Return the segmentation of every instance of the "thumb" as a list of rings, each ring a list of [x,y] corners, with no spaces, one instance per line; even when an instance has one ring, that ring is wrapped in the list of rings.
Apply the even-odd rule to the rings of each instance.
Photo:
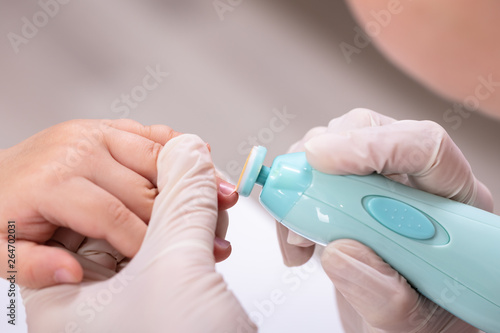
[[[170,140],[163,148],[158,159],[158,184],[159,194],[155,200],[152,216],[144,242],[147,248],[153,248],[157,256],[161,256],[170,251],[182,248],[182,255],[192,255],[205,261],[209,259],[213,260],[213,246],[217,221],[217,189],[215,171],[209,151],[204,141],[194,135],[185,134]]]
[[[369,248],[356,241],[350,240],[340,240],[331,243],[326,247],[322,255],[322,263],[324,270],[348,304],[339,303],[339,310],[344,314],[350,312],[349,304],[364,320],[369,327],[383,330],[387,332],[395,332],[412,331],[408,328],[418,328],[422,323],[420,319],[428,317],[419,312],[426,310],[420,306],[421,298],[417,292],[409,286],[406,280],[379,257]],[[344,317],[344,321],[350,320]],[[365,331],[371,331],[368,327]]]
[[[2,269],[2,276],[10,279],[13,275],[17,284],[33,288],[41,288],[50,286],[61,283],[76,283],[81,281],[83,276],[83,270],[77,260],[64,250],[59,248],[36,244],[36,243],[24,240],[17,240],[15,244],[15,249],[14,256],[10,258],[8,257],[9,252],[5,251],[7,256],[2,256],[2,264],[6,265],[5,269],[0,265]],[[3,239],[0,243],[1,248],[5,249],[9,248]]]

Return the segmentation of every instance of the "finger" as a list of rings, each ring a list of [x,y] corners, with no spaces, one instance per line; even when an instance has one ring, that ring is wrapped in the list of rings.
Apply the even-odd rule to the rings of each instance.
[[[396,120],[378,113],[369,109],[361,108],[356,108],[341,116],[330,121],[326,133],[340,133],[368,127],[382,126],[396,122]],[[386,174],[385,176],[395,181],[408,185],[408,178],[406,174],[403,175],[399,174]]]
[[[158,161],[159,176],[158,181],[159,194],[156,199],[145,243],[148,249],[156,252],[158,257],[166,258],[165,254],[170,251],[182,250],[182,256],[195,258],[196,262],[204,264],[208,262],[214,262],[213,251],[218,212],[217,201],[217,188],[214,167],[208,150],[204,142],[195,135],[183,135],[169,141],[165,146]]]
[[[83,271],[79,263],[68,253],[64,250],[59,248],[47,246],[24,240],[16,240],[15,247],[16,259],[13,264],[17,272],[15,275],[16,282],[20,285],[32,288],[41,288],[63,283],[77,283],[81,281],[83,276]],[[9,264],[7,256],[2,255],[2,276],[8,279],[11,269],[3,265]],[[1,247],[7,249],[7,243],[3,239],[0,243]]]
[[[227,210],[236,204],[239,196],[235,190],[235,186],[222,179],[223,175],[216,171],[216,181],[218,189],[218,209],[219,211],[217,220],[217,224],[215,232],[214,249],[215,262],[222,262],[230,256],[232,249],[231,244],[225,238],[227,232],[229,221]]]
[[[214,253],[215,261],[218,262],[224,261],[226,259],[230,256],[232,250],[230,242],[221,238],[217,237],[215,237],[214,242]]]
[[[229,219],[228,212],[219,208],[219,210],[217,219],[217,223],[215,232],[214,249],[214,256],[217,263],[226,259],[230,256],[232,250],[230,242],[225,239],[229,223]]]
[[[229,223],[229,216],[227,211],[223,211],[219,210],[217,218],[217,223],[215,231],[215,235],[221,239],[225,239]]]
[[[235,189],[234,185],[219,178],[217,178],[218,194],[218,206],[219,210],[226,210],[230,208],[235,205],[238,200],[238,194]]]
[[[100,159],[96,163],[95,172],[88,178],[94,183],[105,190],[118,199],[130,210],[145,222],[149,222],[154,201],[158,193],[157,189],[153,183],[144,177],[121,164],[109,157]],[[106,169],[106,173],[101,171]]]
[[[329,123],[328,127],[321,126],[313,128],[307,132],[304,137],[289,148],[288,153],[303,151],[305,150],[304,144],[311,139],[317,136],[328,133],[338,133],[360,128],[377,126],[381,126],[395,122],[396,120],[368,109],[358,108],[352,110],[338,118],[332,119]]]
[[[83,235],[94,238],[105,239],[122,254],[130,257],[135,255],[139,249],[147,229],[144,222],[115,197],[86,179],[82,178],[72,178],[49,191],[46,196],[39,198],[40,212],[45,219],[57,225],[69,228]]]
[[[119,119],[115,120],[107,120],[103,121],[104,134],[110,134],[104,137],[111,143],[117,143],[111,147],[116,147],[113,155],[118,161],[122,161],[128,167],[144,176],[153,183],[156,184],[156,178],[157,174],[156,165],[158,154],[162,146],[172,139],[182,134],[165,125],[155,125],[147,126],[130,119]],[[128,141],[133,144],[127,152],[127,148],[122,144]],[[114,129],[132,135],[116,135]],[[130,156],[131,151],[135,157],[139,153],[139,159],[134,160],[133,156]],[[121,142],[122,138],[126,141]],[[146,159],[140,159],[145,157]]]
[[[351,240],[339,240],[330,244],[325,248],[321,260],[325,271],[337,289],[349,303],[368,323],[372,328],[385,329],[392,332],[400,332],[407,331],[409,318],[415,318],[415,311],[420,311],[418,305],[420,301],[418,293],[410,287],[406,280],[379,257],[369,248],[358,242]]]
[[[441,126],[433,122],[427,121],[401,121],[392,124],[379,127],[368,127],[338,134],[326,134],[312,139],[306,143],[306,152],[309,163],[318,170],[326,173],[337,174],[354,174],[365,175],[374,172],[385,174],[408,174],[411,185],[431,193],[469,204],[473,204],[484,209],[492,209],[492,198],[481,203],[476,199],[488,196],[483,193],[478,194],[478,190],[482,191],[477,182],[466,159]]]
[[[381,127],[367,127],[339,133],[330,133],[315,137],[306,143],[306,152],[308,160],[315,169],[323,172],[341,174],[369,174],[373,172],[388,174],[392,173],[416,175],[423,173],[430,167],[444,137],[444,133],[437,124],[425,121],[402,121]],[[457,150],[455,147],[450,154],[454,161],[456,161]],[[416,150],[418,155],[409,160],[410,153]]]
[[[149,126],[143,125],[135,120],[127,119],[117,119],[115,120],[107,120],[103,121],[104,127],[108,126],[114,128],[118,130],[125,131],[140,136],[157,143],[164,145],[170,140],[182,134],[165,125],[153,125]]]
[[[104,132],[104,138],[111,155],[116,161],[144,177],[154,184],[156,184],[157,172],[157,167],[156,165],[159,154],[164,145],[139,135],[125,131],[122,131],[114,128],[110,128]]]
[[[304,247],[300,247],[292,245],[287,242],[288,234],[289,230],[284,226],[278,222],[276,222],[278,239],[281,251],[285,265],[290,266],[299,266],[305,263],[310,259],[314,252],[314,246]]]

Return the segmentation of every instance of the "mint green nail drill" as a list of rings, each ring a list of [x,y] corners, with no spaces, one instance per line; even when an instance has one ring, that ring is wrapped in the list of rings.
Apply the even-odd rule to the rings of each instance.
[[[347,238],[359,241],[370,247],[397,271],[401,273],[414,288],[443,308],[474,326],[488,333],[500,332],[500,217],[480,209],[403,185],[376,174],[364,176],[344,176],[324,174],[312,168],[307,162],[305,153],[295,153],[278,156],[273,162],[271,168],[262,165],[267,149],[259,146],[252,149],[238,182],[237,191],[241,196],[249,196],[255,183],[262,186],[260,202],[275,219],[298,234],[318,244],[325,245],[334,240]]]

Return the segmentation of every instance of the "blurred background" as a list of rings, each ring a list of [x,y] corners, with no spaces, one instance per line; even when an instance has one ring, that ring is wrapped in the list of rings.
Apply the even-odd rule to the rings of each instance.
[[[498,214],[500,205],[500,179],[497,172],[500,161],[500,154],[494,154],[500,135],[496,121],[475,113],[461,120],[460,126],[446,118],[446,113],[454,104],[433,94],[394,67],[369,43],[347,57],[340,47],[342,42],[354,45],[358,26],[343,1],[309,0],[247,0],[235,1],[155,0],[61,1],[1,1],[0,32],[4,37],[0,39],[0,149],[7,148],[48,127],[67,120],[79,118],[131,118],[145,124],[165,123],[178,131],[198,134],[211,145],[213,158],[219,169],[236,181],[251,146],[258,143],[268,148],[267,164],[313,127],[322,125],[354,108],[366,107],[398,119],[428,119],[440,123],[463,151],[478,178],[488,185],[494,196]],[[283,266],[275,238],[273,222],[252,199],[242,200],[231,212],[231,222],[228,237],[233,243],[234,255],[219,267],[231,286],[264,332],[341,332],[334,305],[332,287],[323,275],[318,262],[312,262],[308,272],[292,270]],[[286,302],[268,311],[261,304],[275,288],[287,292]],[[3,283],[0,289],[1,298],[6,292]],[[300,284],[294,291],[292,279]]]

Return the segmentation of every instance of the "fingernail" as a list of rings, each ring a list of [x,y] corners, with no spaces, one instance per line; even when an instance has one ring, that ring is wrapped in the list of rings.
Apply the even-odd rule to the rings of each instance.
[[[231,184],[224,181],[221,181],[219,185],[219,190],[223,196],[228,196],[232,195],[235,191],[235,186]]]
[[[211,147],[209,143],[206,143],[206,146],[209,151],[210,153],[211,151]]]
[[[214,241],[220,248],[225,249],[229,248],[231,245],[232,244],[228,241],[224,239],[217,237],[216,237]]]
[[[54,280],[58,283],[76,283],[80,281],[66,269],[62,268],[57,270],[56,271],[54,275]]]

